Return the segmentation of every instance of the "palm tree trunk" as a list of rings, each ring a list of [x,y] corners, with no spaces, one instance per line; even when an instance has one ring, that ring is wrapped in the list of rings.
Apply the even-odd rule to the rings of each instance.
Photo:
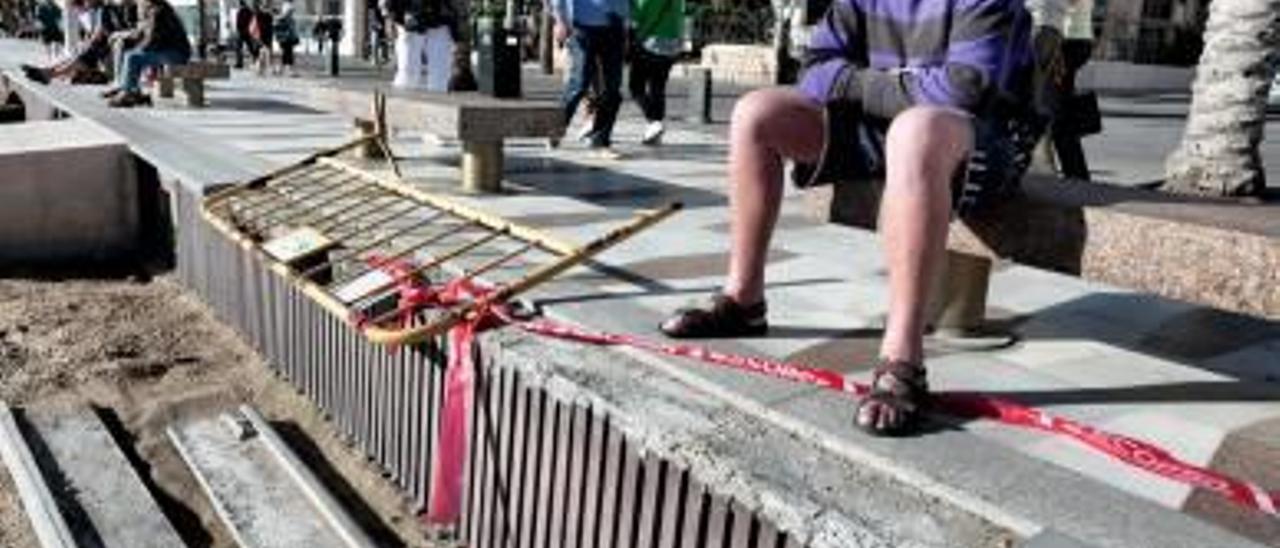
[[[1191,108],[1181,144],[1167,159],[1165,189],[1175,192],[1224,196],[1255,195],[1266,187],[1265,174],[1259,153],[1265,123],[1268,91],[1280,59],[1280,0],[1218,0],[1211,3],[1205,34],[1205,43],[1194,82]]]
[[[471,14],[471,0],[454,0],[459,19],[457,42],[455,48],[453,68],[449,87],[451,91],[474,91],[478,89],[478,85],[471,62],[471,56],[474,31]]]

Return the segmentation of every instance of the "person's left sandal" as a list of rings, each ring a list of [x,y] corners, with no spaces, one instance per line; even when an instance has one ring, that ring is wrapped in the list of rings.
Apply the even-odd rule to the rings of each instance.
[[[918,424],[929,402],[929,394],[924,365],[894,360],[882,360],[874,372],[870,391],[858,404],[854,418],[855,424],[865,432],[878,436],[897,436],[912,432]]]

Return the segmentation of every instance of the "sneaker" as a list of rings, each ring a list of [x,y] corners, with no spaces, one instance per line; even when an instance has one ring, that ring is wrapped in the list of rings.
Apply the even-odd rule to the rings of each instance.
[[[652,121],[646,126],[641,143],[650,146],[656,146],[661,144],[663,136],[665,132],[665,127],[662,121]]]
[[[583,125],[579,129],[575,136],[578,141],[585,143],[589,142],[593,133],[594,119],[588,119],[583,121]]]
[[[592,155],[597,158],[605,160],[619,160],[623,158],[622,154],[611,147],[607,145],[601,145],[593,144],[588,147]]]
[[[111,99],[123,92],[119,87],[114,87],[100,93],[100,96],[104,99]]]
[[[137,106],[151,106],[152,102],[150,96],[137,92],[125,92],[116,96],[108,101],[108,106],[115,108],[129,108]]]
[[[43,69],[31,65],[23,64],[20,67],[27,79],[46,86],[50,80],[48,72]]]

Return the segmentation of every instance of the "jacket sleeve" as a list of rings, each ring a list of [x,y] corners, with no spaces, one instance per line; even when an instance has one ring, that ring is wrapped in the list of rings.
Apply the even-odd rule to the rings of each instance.
[[[803,61],[803,74],[798,85],[800,91],[818,103],[857,99],[848,89],[860,65],[865,67],[865,51],[857,37],[857,16],[850,0],[835,0],[814,28]]]
[[[892,71],[871,70],[859,75],[858,82],[865,112],[889,119],[910,106],[923,104],[952,107],[976,113],[1006,78],[1006,71],[1013,70],[1019,50],[1028,46],[1018,44],[1017,35],[1019,11],[1009,0],[979,0],[969,8],[955,14],[945,61],[940,65]]]

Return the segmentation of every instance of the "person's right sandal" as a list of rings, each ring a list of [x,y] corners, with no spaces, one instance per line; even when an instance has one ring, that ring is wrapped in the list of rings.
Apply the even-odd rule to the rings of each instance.
[[[859,403],[856,409],[854,421],[859,428],[870,434],[880,436],[895,436],[908,433],[915,429],[929,402],[929,394],[924,365],[902,361],[883,359],[874,371],[870,391]]]
[[[761,336],[767,334],[766,306],[764,302],[748,306],[743,306],[724,294],[718,294],[711,297],[710,302],[703,306],[684,308],[678,310],[660,325],[659,329],[668,337],[689,339],[704,338],[724,338]]]

